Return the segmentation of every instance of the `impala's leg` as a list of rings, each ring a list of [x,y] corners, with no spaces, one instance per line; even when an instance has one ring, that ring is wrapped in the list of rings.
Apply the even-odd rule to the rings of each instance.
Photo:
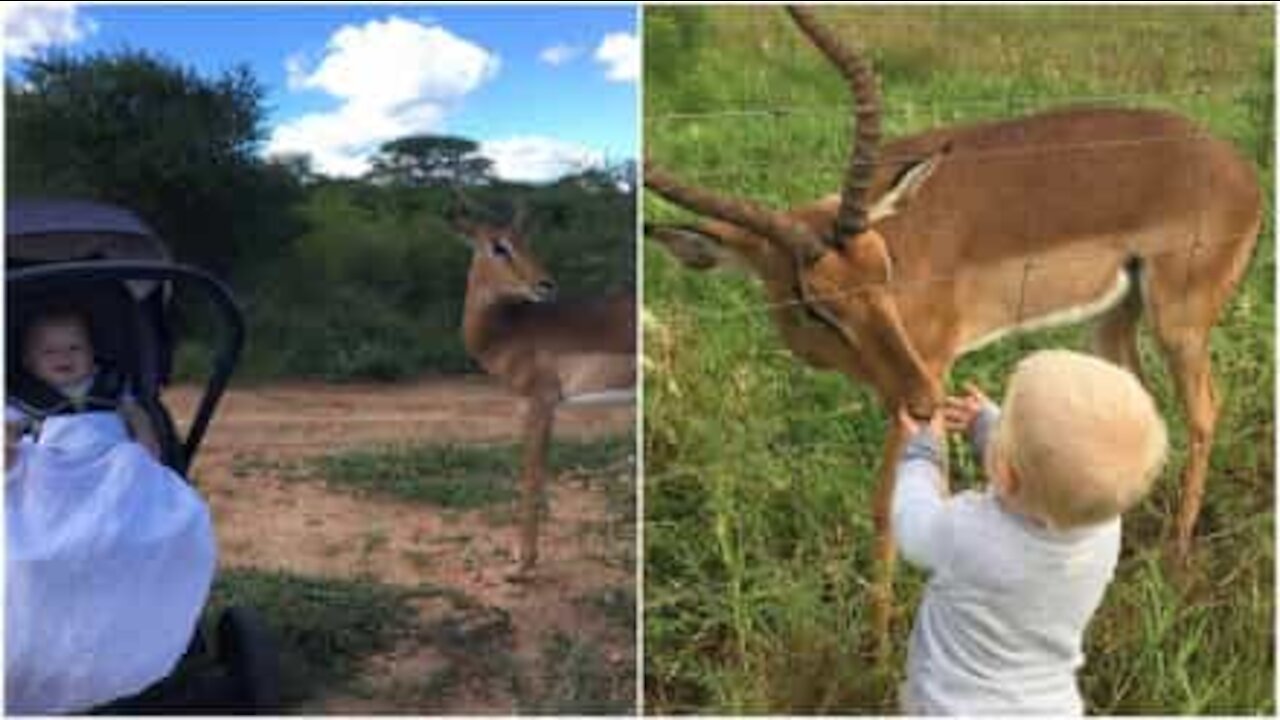
[[[1193,531],[1201,508],[1218,410],[1218,402],[1213,386],[1207,332],[1188,333],[1165,345],[1171,372],[1176,382],[1188,427],[1189,447],[1182,479],[1182,495],[1177,516],[1175,542],[1175,560],[1180,564],[1185,564],[1189,557]]]
[[[1116,307],[1106,312],[1100,319],[1095,329],[1094,340],[1094,351],[1102,357],[1130,371],[1146,385],[1146,380],[1143,374],[1137,346],[1138,321],[1141,315],[1142,306],[1141,297],[1135,282],[1125,297]]]
[[[870,595],[871,604],[872,636],[877,664],[883,664],[890,659],[889,637],[893,610],[893,582],[896,559],[896,546],[892,535],[891,520],[892,497],[894,491],[896,466],[905,440],[895,420],[897,409],[893,408],[889,413],[889,421],[883,455],[874,499],[873,520],[875,534],[874,553],[874,572]]]
[[[518,573],[522,577],[530,574],[538,558],[538,542],[541,502],[545,488],[546,458],[554,420],[556,401],[550,397],[533,396],[529,400],[525,422],[519,518],[520,524],[520,557]]]

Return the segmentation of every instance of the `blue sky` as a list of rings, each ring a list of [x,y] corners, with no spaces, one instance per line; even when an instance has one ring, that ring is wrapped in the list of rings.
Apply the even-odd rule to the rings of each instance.
[[[358,5],[248,5],[226,4],[132,5],[57,3],[4,3],[6,61],[10,62],[54,45],[78,52],[111,51],[127,47],[154,51],[210,77],[239,63],[248,64],[266,88],[270,127],[265,152],[307,152],[322,172],[351,175],[363,170],[369,152],[381,142],[412,133],[447,133],[476,139],[504,177],[538,181],[590,164],[636,157],[636,112],[639,54],[635,6],[540,6],[400,4]]]

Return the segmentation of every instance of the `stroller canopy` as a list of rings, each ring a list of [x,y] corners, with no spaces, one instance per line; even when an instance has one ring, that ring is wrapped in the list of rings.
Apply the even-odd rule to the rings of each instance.
[[[94,202],[73,200],[18,199],[7,202],[5,219],[7,241],[6,258],[10,263],[23,264],[84,260],[171,260],[168,248],[146,224],[129,210]]]
[[[114,260],[171,261],[171,256],[165,244],[136,214],[119,207],[83,200],[13,199],[6,203],[5,231],[6,235],[6,264],[10,268],[69,261]],[[154,281],[128,281],[134,295],[142,299],[157,287]]]

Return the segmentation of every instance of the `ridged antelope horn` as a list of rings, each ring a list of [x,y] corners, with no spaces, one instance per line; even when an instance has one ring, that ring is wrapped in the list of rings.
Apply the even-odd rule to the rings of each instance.
[[[522,230],[528,222],[529,216],[529,209],[527,199],[521,198],[515,202],[511,223],[511,227]]]
[[[819,21],[809,7],[788,6],[787,10],[796,24],[847,80],[852,97],[856,126],[853,132],[851,155],[842,186],[842,197],[833,240],[839,246],[842,238],[863,233],[869,226],[867,196],[876,159],[881,135],[880,123],[881,103],[875,75],[869,61],[838,38],[830,28]]]
[[[687,184],[653,164],[646,158],[644,165],[644,185],[666,199],[691,211],[736,225],[761,235],[800,257],[806,265],[815,262],[828,251],[819,237],[806,226],[780,213],[771,211],[745,200],[730,198],[706,189]]]
[[[470,216],[486,217],[489,211],[466,194],[457,184],[449,186],[454,203],[445,210],[446,219],[455,224],[466,219]]]

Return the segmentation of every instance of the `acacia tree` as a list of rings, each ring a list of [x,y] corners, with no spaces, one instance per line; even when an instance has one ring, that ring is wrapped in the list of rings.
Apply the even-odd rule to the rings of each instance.
[[[437,135],[415,135],[392,140],[380,146],[378,154],[372,158],[368,176],[371,181],[380,184],[415,188],[451,185],[473,185],[486,183],[492,180],[493,161],[479,154],[479,146],[475,141],[461,137]]]
[[[288,171],[267,166],[255,155],[264,133],[263,89],[247,67],[236,67],[211,80],[147,52],[127,50],[77,57],[59,50],[27,61],[19,68],[17,79],[6,82],[6,169],[7,193],[73,196],[118,203],[136,211],[170,242],[178,256],[224,274],[282,244],[298,227],[287,218],[287,207],[297,198],[298,184]]]

